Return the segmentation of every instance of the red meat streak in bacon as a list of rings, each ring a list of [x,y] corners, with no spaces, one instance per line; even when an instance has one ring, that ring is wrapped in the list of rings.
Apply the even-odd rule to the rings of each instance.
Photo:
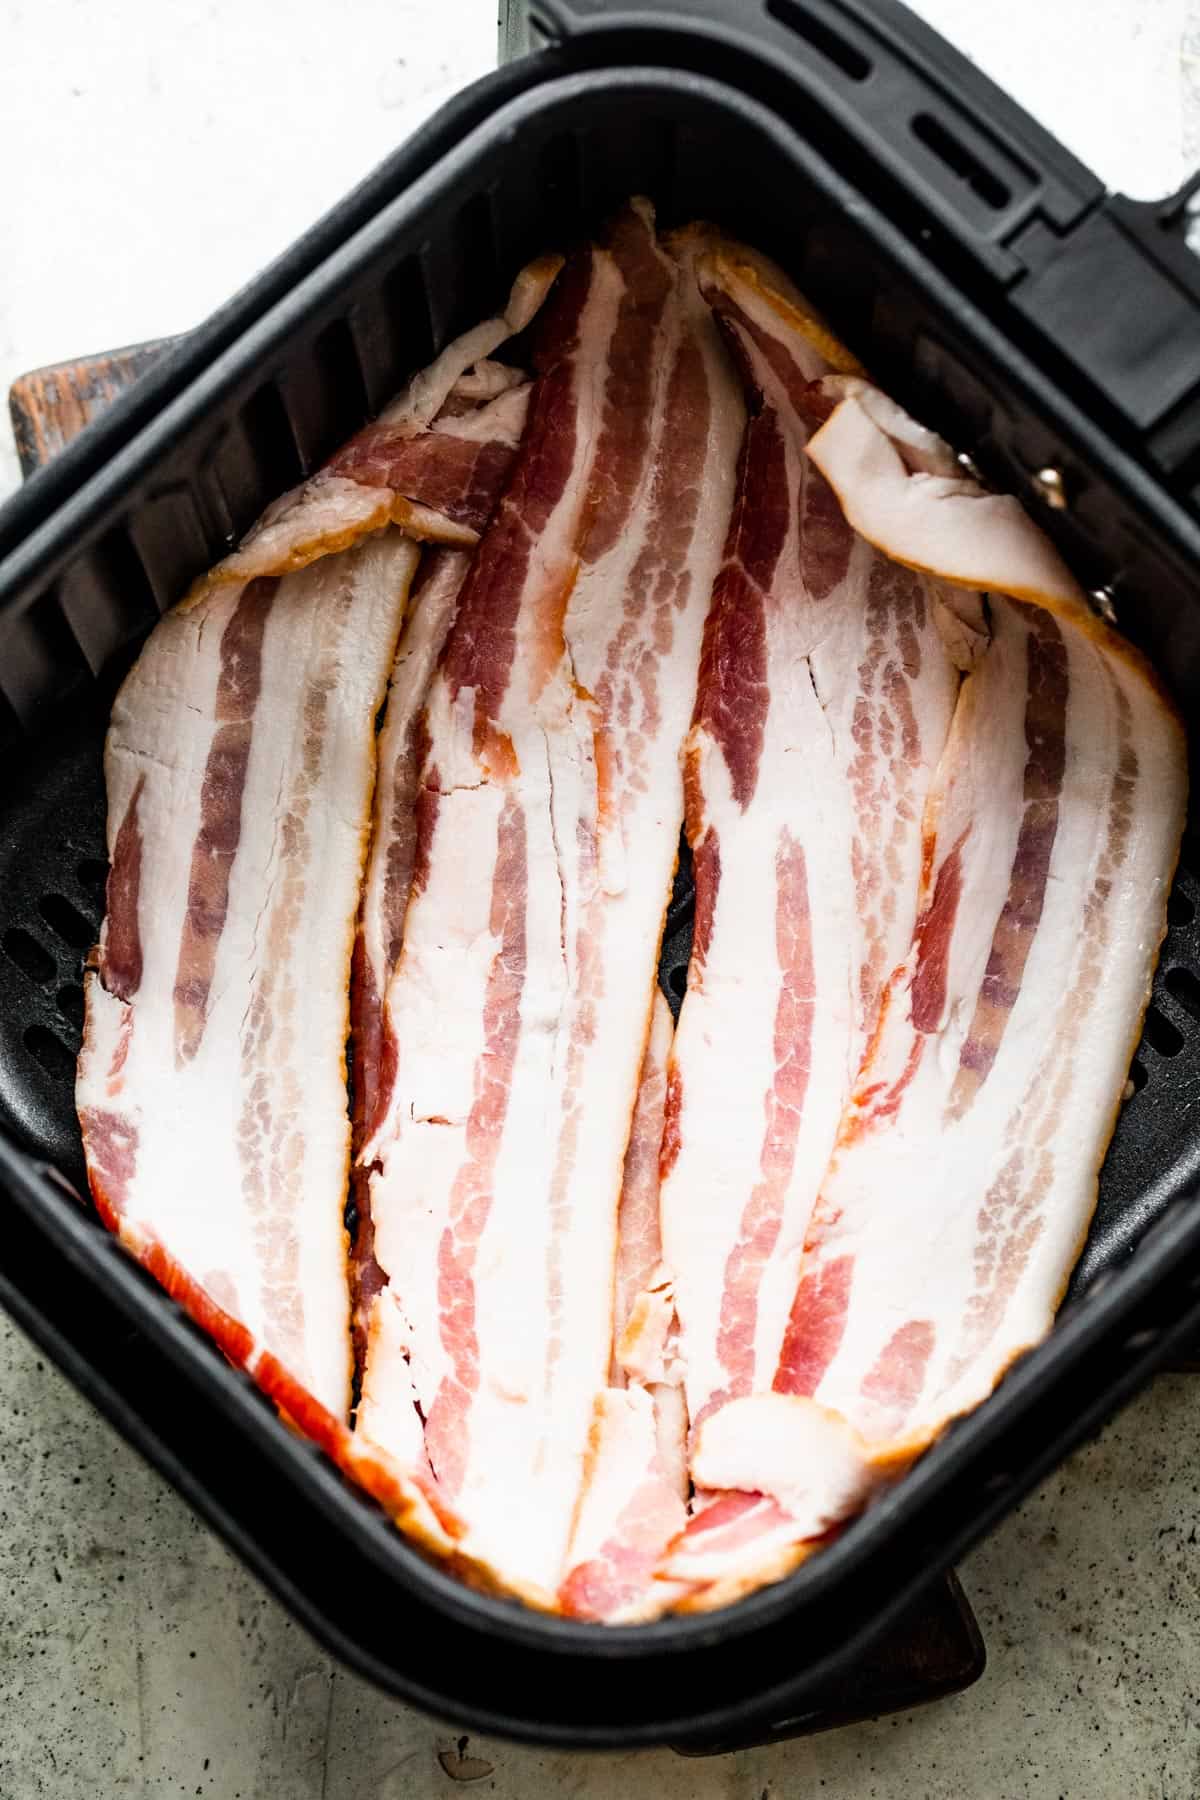
[[[482,533],[500,494],[516,454],[516,446],[500,441],[483,441],[434,430],[416,437],[398,439],[386,425],[369,427],[332,459],[329,474],[348,477],[367,487],[388,488],[439,512],[456,523]]]
[[[720,747],[728,769],[734,798],[744,813],[752,800],[757,782],[768,703],[766,633],[766,602],[792,520],[782,431],[775,413],[763,410],[750,420],[744,437],[738,477],[738,492],[725,560],[716,583],[705,631],[694,723],[706,728]],[[705,948],[710,934],[715,892],[706,899]],[[693,793],[693,804],[702,809],[702,797]],[[698,834],[694,850],[703,845],[704,836]]]
[[[520,1002],[526,971],[525,904],[528,879],[524,817],[518,802],[509,798],[499,818],[490,926],[500,945],[488,979],[484,1010],[485,1045],[476,1067],[476,1096],[467,1125],[468,1163],[459,1171],[450,1198],[450,1221],[443,1233],[438,1254],[438,1298],[441,1338],[454,1372],[441,1382],[426,1417],[426,1448],[442,1489],[452,1499],[461,1485],[465,1458],[464,1430],[471,1400],[479,1384],[479,1348],[475,1330],[474,1270],[476,1254],[491,1202],[491,1184],[502,1134],[520,1029]]]
[[[989,1074],[1019,991],[1028,954],[1042,913],[1058,817],[1058,801],[1064,779],[1068,690],[1066,655],[1060,627],[1050,613],[1030,606],[1021,609],[1028,621],[1025,731],[1027,750],[1022,818],[1008,887],[949,1102],[949,1117],[960,1117]],[[851,1301],[854,1267],[852,1257],[812,1265],[809,1253],[819,1247],[825,1231],[819,1202],[806,1248],[806,1257],[773,1386],[780,1392],[815,1395],[842,1342]],[[961,843],[953,847],[940,873],[930,907],[916,931],[917,958],[912,1019],[917,1035],[899,1087],[890,1093],[888,1110],[894,1112],[944,1011],[946,951],[956,918],[960,887]],[[859,1104],[873,1097],[869,1056],[859,1079]],[[852,1109],[842,1132],[843,1140],[851,1140],[858,1126]],[[901,1390],[912,1384],[912,1371],[901,1367],[895,1377]],[[904,1366],[912,1348],[909,1340],[901,1340],[895,1355]],[[932,1353],[932,1337],[922,1336],[924,1364]],[[879,1379],[885,1383],[893,1378],[885,1369]]]
[[[247,584],[222,634],[215,714],[217,726],[208,756],[201,792],[201,820],[192,855],[187,910],[182,930],[174,992],[176,1057],[178,1063],[192,1060],[202,1040],[218,946],[225,926],[230,877],[241,835],[242,803],[260,687],[263,634],[279,580],[262,577]]]
[[[659,1212],[659,1168],[666,1080],[666,1062],[672,1030],[669,1011],[662,994],[656,994],[624,1167],[618,1214],[617,1249],[614,1284],[613,1353],[609,1377],[611,1386],[624,1387],[626,1376],[617,1354],[638,1298],[658,1273],[662,1252]]]
[[[721,747],[735,800],[744,813],[751,804],[757,784],[769,698],[766,643],[768,599],[793,520],[782,423],[759,391],[758,410],[746,428],[739,462],[738,497],[705,631],[695,719]],[[734,1394],[748,1392],[753,1379],[759,1281],[778,1241],[809,1077],[812,1011],[816,996],[804,847],[784,828],[776,855],[776,944],[780,973],[774,1028],[775,1079],[765,1098],[759,1180],[747,1201],[726,1266],[716,1349],[729,1381],[705,1403],[693,1424]],[[833,495],[820,477],[809,477],[799,524],[806,586],[813,599],[824,599],[846,574],[851,540]],[[692,979],[702,980],[720,882],[720,843],[716,829],[708,823],[693,761],[689,761],[688,795],[696,900]],[[669,1173],[677,1153],[681,1099],[679,1073],[675,1071],[664,1151],[664,1174]],[[755,387],[752,370],[733,331],[729,336],[749,387]],[[744,322],[740,310],[729,303],[724,312]]]
[[[374,826],[353,953],[351,991],[355,1229],[351,1266],[356,1367],[364,1368],[370,1313],[387,1280],[375,1259],[370,1193],[371,1164],[363,1165],[366,1146],[385,1119],[398,1066],[398,1047],[384,1008],[384,991],[400,959],[405,914],[413,885],[423,886],[437,796],[420,784],[430,745],[424,710],[425,691],[453,619],[469,560],[464,553],[447,547],[425,552],[410,598],[409,613],[390,684],[385,724],[378,741],[379,769],[374,810]]]
[[[387,1458],[363,1453],[345,1425],[317,1400],[271,1353],[259,1349],[247,1327],[216,1303],[207,1291],[154,1239],[146,1238],[138,1254],[142,1266],[211,1338],[234,1366],[246,1369],[280,1412],[391,1512],[403,1529],[428,1542],[429,1532],[412,1514],[415,1496],[426,1504],[439,1530],[451,1541],[463,1535],[465,1527],[427,1472],[400,1470]],[[118,1115],[91,1110],[81,1121],[88,1136],[89,1155],[97,1158],[90,1174],[97,1212],[109,1230],[119,1234],[123,1207],[122,1186],[131,1174],[137,1133]],[[443,1555],[450,1544],[434,1540],[429,1546]]]
[[[572,1616],[600,1620],[611,1618],[636,1599],[644,1591],[664,1545],[662,1482],[652,1477],[637,1487],[620,1512],[612,1537],[605,1542],[597,1556],[574,1567],[557,1591],[562,1610]]]
[[[655,1000],[625,1163],[618,1217],[610,1389],[649,1397],[651,1409],[622,1414],[614,1393],[599,1397],[589,1464],[576,1517],[566,1576],[558,1591],[559,1604],[569,1615],[600,1620],[642,1616],[651,1597],[654,1611],[668,1592],[662,1584],[652,1593],[652,1574],[662,1549],[680,1530],[688,1484],[686,1462],[686,1408],[681,1387],[656,1380],[648,1373],[628,1373],[621,1360],[623,1341],[632,1321],[634,1358],[642,1354],[637,1322],[652,1335],[658,1332],[641,1310],[650,1304],[655,1322],[667,1300],[659,1284],[662,1279],[658,1165],[672,1024],[666,1001],[659,992]],[[597,1532],[593,1506],[595,1483],[605,1484],[604,1459],[623,1469],[623,1493],[606,1525]],[[668,1324],[661,1352],[663,1375],[674,1374],[674,1331]],[[618,1440],[621,1424],[640,1432],[634,1452]]]
[[[717,1349],[735,1391],[747,1391],[753,1372],[753,1353],[759,1279],[778,1239],[786,1190],[793,1171],[797,1132],[809,1079],[812,1011],[815,997],[806,867],[803,848],[784,829],[776,861],[777,902],[776,929],[780,976],[774,1028],[775,1080],[764,1101],[765,1125],[760,1158],[761,1179],[745,1205],[737,1241],[727,1260]]]
[[[446,547],[426,551],[410,596],[409,617],[390,686],[385,725],[379,741],[380,767],[373,832],[353,956],[351,989],[355,1227],[352,1261],[353,1321],[356,1367],[364,1368],[369,1318],[374,1302],[387,1283],[375,1257],[369,1167],[363,1164],[363,1151],[386,1117],[400,1053],[385,1013],[384,992],[399,960],[419,838],[418,819],[430,809],[430,791],[418,791],[430,748],[423,694],[454,620],[459,594],[470,565],[465,552]],[[420,478],[422,499],[480,531],[485,527],[516,455],[518,440],[455,438],[435,429],[418,438],[402,438],[393,425],[382,423],[363,432],[335,461],[335,472],[397,488]],[[468,417],[477,428],[490,417],[487,403],[452,395],[438,415]],[[505,406],[521,396],[527,411],[528,389],[514,371]],[[421,840],[427,857],[432,818]]]
[[[626,725],[616,757],[621,785],[635,794],[644,783],[642,745],[620,715],[629,698],[620,692],[625,647],[644,615],[661,616],[686,604],[691,579],[685,561],[698,507],[708,428],[709,395],[698,347],[685,338],[678,352],[667,387],[665,418],[689,423],[665,465],[659,466],[645,548],[635,563],[623,605],[624,623],[613,636],[595,698],[603,721],[595,736],[601,745],[615,744],[620,725]],[[618,224],[616,248],[628,283],[612,341],[601,428],[581,530],[579,557],[584,568],[595,565],[619,540],[628,525],[639,493],[638,477],[651,458],[656,372],[648,352],[660,328],[673,280],[639,218]],[[559,1356],[564,1298],[559,1242],[569,1222],[586,1059],[596,1032],[596,1010],[605,992],[604,953],[608,907],[599,881],[598,844],[581,836],[579,844],[581,887],[595,886],[596,898],[584,909],[576,936],[577,1000],[568,1048],[562,1122],[550,1196],[552,1230],[548,1246],[547,1278],[552,1324],[546,1364],[547,1389]],[[640,683],[644,718],[651,729],[657,721],[656,670],[646,658]],[[606,796],[601,781],[597,824],[603,827]]]
[[[467,687],[475,691],[476,749],[485,742],[489,723],[497,716],[511,675],[516,645],[516,627],[526,572],[538,538],[566,489],[575,461],[574,365],[579,329],[592,278],[591,256],[585,252],[568,262],[543,316],[534,367],[548,363],[533,386],[524,438],[491,527],[480,544],[461,595],[457,619],[443,658],[443,671],[453,697]]]
[[[376,985],[373,968],[360,930],[354,945],[351,980],[354,1087],[354,1143],[356,1155],[385,1117],[397,1069],[398,1050],[393,1033],[386,1027],[383,1002]],[[419,789],[414,796],[410,782],[397,778],[390,829],[385,885],[386,967],[394,969],[399,958],[405,912],[411,891],[422,887],[424,872],[417,859],[420,848],[428,856],[428,843],[436,817],[437,796],[434,790]],[[356,1165],[353,1174],[356,1214],[352,1272],[355,1303],[353,1317],[356,1364],[360,1369],[365,1352],[366,1322],[373,1302],[388,1283],[374,1256],[374,1229],[370,1209],[369,1172]],[[407,769],[415,779],[424,763],[429,743],[423,713],[418,713],[408,734]]]
[[[418,539],[469,545],[475,542],[504,483],[519,433],[520,379],[489,360],[493,351],[534,319],[561,266],[561,258],[547,255],[519,272],[504,312],[458,337],[392,401],[380,418],[364,428],[311,477],[268,507],[237,547],[192,588],[192,600],[220,584],[295,571],[397,523]],[[448,422],[467,413],[475,415],[455,430]]]
[[[1024,808],[1008,892],[995,930],[990,956],[968,1035],[960,1051],[960,1070],[950,1096],[949,1116],[961,1117],[990,1073],[1021,984],[1029,951],[1041,919],[1059,817],[1059,803],[1065,772],[1067,702],[1069,687],[1067,653],[1060,628],[1051,614],[1027,609],[1030,631],[1027,641],[1028,666],[1025,735],[1028,752],[1024,783]]]
[[[138,811],[146,780],[142,775],[135,785],[115,841],[106,890],[106,910],[112,921],[107,940],[105,956],[107,984],[110,992],[126,1002],[132,1000],[142,982],[143,960],[138,914],[143,844]]]

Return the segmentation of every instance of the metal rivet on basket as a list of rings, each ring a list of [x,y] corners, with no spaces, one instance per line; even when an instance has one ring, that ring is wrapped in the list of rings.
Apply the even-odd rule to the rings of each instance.
[[[1106,586],[1089,591],[1088,598],[1093,610],[1109,624],[1116,625],[1118,621],[1115,599],[1111,589]]]
[[[1200,256],[1200,191],[1193,191],[1187,198],[1184,205],[1183,220],[1183,235],[1186,246],[1194,254]]]
[[[965,473],[978,483],[982,484],[982,477],[979,469],[974,459],[969,453],[959,452],[956,460]]]
[[[1054,510],[1066,510],[1068,503],[1063,478],[1060,471],[1052,467],[1044,467],[1033,475],[1033,483],[1043,501]]]

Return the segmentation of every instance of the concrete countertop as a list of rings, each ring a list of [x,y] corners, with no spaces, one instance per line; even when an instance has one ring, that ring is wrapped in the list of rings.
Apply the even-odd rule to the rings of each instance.
[[[1200,1792],[1200,1382],[1164,1377],[970,1556],[960,1573],[989,1647],[989,1671],[972,1691],[933,1708],[783,1746],[698,1762],[660,1752],[586,1757],[533,1751],[454,1731],[381,1695],[331,1662],[2,1316],[0,1320],[0,1800],[108,1800],[109,1796],[203,1795],[222,1800],[422,1800],[469,1790],[507,1800],[567,1794],[586,1800],[783,1800],[783,1796],[909,1797],[1112,1796],[1186,1800]],[[10,178],[0,210],[0,386],[39,362],[187,328],[274,254],[405,134],[442,94],[490,65],[495,24],[490,0],[356,0],[353,7],[261,0],[110,0],[110,4],[0,0],[0,143]],[[973,0],[921,0],[918,9],[961,44],[1115,185],[1144,196],[1168,190],[1200,152],[1200,0],[1014,0],[990,9]],[[7,439],[0,448],[0,497],[17,479]]]

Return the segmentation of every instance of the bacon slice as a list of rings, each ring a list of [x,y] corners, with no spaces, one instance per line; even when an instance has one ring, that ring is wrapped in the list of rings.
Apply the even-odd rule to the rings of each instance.
[[[397,1047],[384,1018],[383,997],[399,960],[417,842],[417,801],[426,748],[423,712],[426,693],[453,619],[470,558],[463,552],[441,547],[425,553],[413,590],[412,605],[392,671],[383,729],[379,735],[373,828],[363,888],[351,983],[353,1138],[356,1155],[379,1125],[386,1109],[397,1060]],[[357,1217],[352,1260],[354,1330],[358,1365],[365,1363],[365,1335],[374,1301],[385,1283],[374,1257],[369,1185],[360,1167],[355,1178]],[[384,1360],[402,1339],[392,1335]],[[385,1377],[393,1387],[398,1376]]]
[[[374,723],[419,551],[392,531],[299,574],[219,587],[161,620],[117,697],[106,747],[110,870],[106,918],[85,982],[85,1029],[77,1076],[77,1102],[91,1188],[102,1220],[286,1415],[371,1492],[412,1539],[469,1578],[481,1578],[456,1547],[464,1527],[399,1440],[394,1458],[352,1438],[347,1427],[351,1372],[343,1210],[350,1150],[344,1060],[349,962],[375,758]]]
[[[628,1622],[657,1614],[672,1596],[666,1584],[651,1580],[666,1545],[683,1530],[688,1489],[686,1404],[674,1348],[674,1307],[661,1258],[658,1166],[666,1096],[666,1070],[673,1029],[669,1007],[660,991],[655,999],[625,1162],[619,1212],[610,1386],[598,1397],[590,1452],[559,1600],[564,1612],[610,1622]]]
[[[670,1010],[661,992],[656,991],[625,1159],[618,1215],[610,1380],[613,1386],[642,1385],[650,1392],[655,1410],[657,1460],[664,1476],[682,1499],[689,1491],[686,1456],[686,1412],[672,1284],[661,1257],[659,1160],[666,1106],[667,1068],[673,1032]]]
[[[238,547],[194,586],[193,599],[217,586],[295,570],[351,546],[363,536],[397,523],[413,538],[473,546],[502,489],[523,430],[529,390],[489,359],[495,349],[531,324],[563,265],[559,256],[543,256],[523,269],[514,283],[505,312],[465,333],[417,376],[374,422],[343,446],[314,476],[269,506]]]
[[[657,247],[647,208],[634,208],[618,222],[608,246],[575,257],[542,321],[527,431],[505,496],[470,570],[426,712],[429,747],[404,945],[386,1009],[400,1057],[386,1121],[363,1155],[381,1164],[371,1189],[376,1255],[412,1325],[409,1353],[435,1475],[468,1524],[467,1546],[519,1588],[552,1593],[561,1578],[597,1394],[606,1386],[612,1347],[612,1284],[617,1203],[682,805],[678,752],[693,698],[702,622],[730,502],[740,403],[694,281]]]
[[[220,588],[199,604],[182,606],[163,618],[116,699],[106,748],[111,875],[106,920],[87,984],[87,1017],[76,1095],[97,1203],[133,1251],[145,1257],[155,1246],[179,1265],[252,1339],[246,1365],[271,1355],[334,1416],[345,1417],[349,1395],[344,1199],[349,1135],[344,1078],[348,967],[374,766],[374,725],[418,552],[396,533],[299,575]]]
[[[663,1153],[662,1229],[681,1322],[689,1407],[695,1421],[724,1399],[770,1385],[795,1287],[806,1227],[885,979],[908,945],[916,914],[924,797],[947,735],[959,681],[938,584],[889,561],[848,528],[833,492],[803,452],[811,430],[830,410],[821,383],[845,356],[790,299],[732,251],[719,250],[702,264],[702,290],[724,325],[751,396],[752,415],[742,448],[737,501],[707,624],[695,717],[687,753],[688,830],[696,881],[696,936],[670,1071],[670,1113]]]
[[[675,1596],[687,1593],[686,1587],[652,1579],[665,1547],[682,1531],[686,1518],[685,1504],[661,1467],[657,1452],[655,1406],[650,1392],[636,1384],[626,1389],[605,1389],[598,1397],[590,1456],[585,1467],[582,1496],[571,1541],[569,1571],[558,1591],[559,1606],[570,1615],[610,1623],[630,1623],[656,1616]]]
[[[354,957],[351,995],[354,1155],[378,1127],[387,1099],[398,1050],[385,1029],[383,998],[399,958],[416,844],[416,802],[426,748],[422,718],[425,696],[456,611],[459,592],[470,564],[467,552],[437,546],[427,552],[412,592],[412,604],[390,681],[384,725],[380,734],[373,823]],[[526,419],[530,387],[519,370],[485,360],[458,379],[426,438],[399,440],[399,451],[420,450],[446,429],[492,450],[503,447],[503,469],[506,474]],[[368,1181],[360,1167],[355,1180],[356,1218],[352,1275],[356,1362],[362,1367],[370,1306],[383,1283],[374,1257]],[[349,448],[359,457],[359,474],[371,456],[371,438],[391,429],[381,423],[360,435]],[[497,436],[502,413],[507,434],[501,447]],[[498,487],[486,497],[488,512],[498,496]],[[481,529],[487,518],[482,511],[475,515]]]
[[[656,991],[625,1160],[619,1209],[614,1298],[612,1379],[615,1385],[624,1385],[619,1346],[641,1296],[657,1284],[662,1253],[659,1213],[659,1160],[666,1100],[666,1077],[673,1032],[670,1009],[662,993]]]
[[[766,1496],[791,1519],[797,1544],[857,1508],[866,1492],[896,1477],[953,1417],[982,1401],[1012,1362],[1046,1335],[1092,1217],[1098,1177],[1148,996],[1187,805],[1183,733],[1155,678],[1134,650],[1090,613],[1081,593],[1014,502],[1001,503],[965,479],[915,469],[885,412],[850,394],[808,448],[863,530],[869,526],[889,553],[920,569],[946,546],[937,574],[990,589],[991,645],[965,682],[926,810],[920,908],[910,951],[890,978],[815,1210],[771,1395],[735,1399],[702,1427],[694,1454],[696,1478]],[[814,1450],[810,1426],[787,1431],[767,1408],[814,1406],[840,1447]],[[744,1572],[757,1554],[750,1533],[724,1571]],[[678,1550],[663,1566],[678,1578],[686,1561]]]
[[[354,1078],[358,1140],[365,1141],[377,1127],[381,1085],[386,1106],[386,1086],[395,1058],[395,1045],[383,1045],[381,1003],[399,958],[416,850],[416,804],[426,750],[423,716],[425,696],[456,612],[460,589],[470,564],[467,554],[447,549],[427,551],[413,586],[410,611],[391,673],[384,723],[378,739],[378,774],[374,802],[374,822],[362,896],[353,1000]]]

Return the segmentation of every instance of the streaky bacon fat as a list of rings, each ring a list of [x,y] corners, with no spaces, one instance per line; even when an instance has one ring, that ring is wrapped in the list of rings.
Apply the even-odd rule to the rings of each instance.
[[[356,1363],[362,1369],[371,1308],[384,1282],[374,1258],[369,1184],[357,1154],[381,1121],[398,1052],[386,1028],[383,999],[399,958],[417,840],[417,798],[425,754],[423,703],[456,612],[459,593],[471,562],[467,551],[438,545],[427,550],[412,589],[410,609],[390,680],[383,726],[379,735],[372,829],[352,966],[351,1039],[356,1215],[351,1268]],[[520,371],[485,360],[458,379],[432,425],[432,435],[444,430],[484,443],[496,443],[500,408],[506,408],[512,446],[505,440],[503,466],[506,473],[523,430],[528,408],[529,384]],[[363,446],[393,428],[385,419],[356,439],[362,479]],[[396,1342],[397,1318],[388,1318],[388,1357]],[[389,1391],[397,1391],[404,1379],[398,1371],[385,1377]],[[487,498],[488,514],[499,493],[499,485]],[[479,527],[487,523],[480,494]],[[433,382],[429,405],[442,387]],[[412,403],[400,415],[412,417]],[[402,440],[416,447],[424,439]]]
[[[694,1422],[724,1399],[770,1385],[795,1287],[806,1227],[885,979],[907,947],[916,913],[924,797],[947,735],[959,681],[937,582],[890,562],[847,526],[837,499],[803,448],[829,408],[819,384],[844,357],[825,334],[811,342],[808,318],[730,249],[722,247],[702,261],[702,291],[722,321],[751,397],[752,413],[742,446],[737,500],[706,631],[695,717],[687,752],[687,822],[696,882],[696,935],[670,1072],[670,1115],[663,1152],[663,1234],[680,1317],[689,1409]]]
[[[562,258],[550,255],[535,260],[518,274],[503,313],[478,325],[448,345],[430,366],[417,374],[380,416],[349,441],[312,477],[271,504],[233,552],[194,585],[193,598],[218,585],[297,570],[396,523],[412,538],[466,546],[475,544],[508,474],[524,425],[529,390],[491,358],[494,350],[531,324],[562,267]]]
[[[659,1159],[666,1095],[666,1070],[673,1029],[669,1007],[661,992],[656,993],[624,1167],[618,1222],[610,1386],[598,1395],[579,1505],[558,1598],[564,1612],[610,1622],[627,1622],[657,1614],[672,1596],[665,1583],[651,1581],[664,1547],[684,1528],[689,1487],[686,1446],[687,1420],[681,1368],[674,1353],[674,1305],[662,1265],[659,1223]],[[645,1327],[647,1313],[655,1319],[659,1330]]]
[[[353,955],[351,993],[351,1051],[355,1157],[382,1121],[397,1060],[397,1047],[385,1021],[384,997],[399,959],[417,844],[417,801],[425,754],[423,710],[426,692],[451,625],[470,558],[462,552],[441,546],[425,553],[413,590],[412,604],[393,667],[382,729],[379,735],[372,831]],[[362,1366],[371,1311],[384,1282],[374,1258],[369,1186],[361,1164],[355,1170],[356,1223],[352,1255],[353,1319],[357,1361]]]
[[[1180,723],[1141,657],[1091,614],[1078,588],[1014,501],[1000,502],[960,474],[930,473],[909,455],[914,435],[852,390],[808,448],[850,513],[889,555],[988,593],[990,646],[963,683],[949,739],[926,805],[920,910],[909,953],[891,975],[820,1192],[771,1394],[734,1400],[700,1427],[692,1458],[697,1480],[744,1490],[726,1504],[749,1520],[766,1502],[792,1521],[797,1546],[859,1507],[866,1492],[896,1478],[955,1416],[982,1401],[1015,1358],[1046,1336],[1089,1225],[1101,1165],[1149,993],[1186,809],[1186,760]],[[787,1532],[773,1516],[759,1541],[748,1529],[718,1569],[726,1584],[760,1580],[760,1556]],[[700,1515],[661,1566],[680,1580]],[[771,1407],[813,1408],[805,1429],[783,1430]],[[825,1454],[811,1442],[814,1418],[834,1430]]]
[[[400,1054],[387,1119],[363,1155],[381,1166],[370,1187],[376,1257],[409,1317],[411,1362],[435,1475],[469,1524],[467,1546],[523,1590],[553,1591],[562,1577],[597,1395],[608,1385],[617,1204],[682,806],[678,751],[692,703],[703,620],[729,508],[741,403],[693,278],[659,249],[646,208],[633,208],[619,221],[607,246],[575,257],[541,321],[528,425],[506,493],[474,559],[426,710],[427,756],[412,893],[386,1012]]]
[[[1151,671],[1090,609],[1062,562],[1015,502],[967,479],[949,448],[878,391],[771,263],[698,227],[659,245],[647,204],[635,201],[602,244],[562,260],[543,257],[519,275],[505,311],[454,342],[311,480],[279,501],[153,634],[116,702],[106,752],[111,867],[106,920],[88,972],[77,1098],[91,1186],[104,1221],[291,1420],[376,1496],[413,1540],[466,1580],[583,1618],[620,1623],[726,1604],[812,1555],[1047,1333],[1087,1229],[1101,1163],[1149,991],[1187,799],[1182,730]],[[653,968],[685,795],[697,893],[694,958],[675,1044]],[[536,316],[535,379],[491,358]],[[360,1221],[349,1274],[343,1204],[352,1149]],[[353,1122],[343,1082],[352,941]],[[363,1373],[355,1429],[348,1429],[352,1327]],[[419,606],[396,645],[420,552]],[[391,667],[387,715],[376,747],[373,725]]]
[[[395,533],[301,574],[224,587],[162,619],[116,699],[106,749],[111,871],[106,920],[90,974],[77,1097],[90,1173],[126,1241],[137,1251],[159,1244],[231,1316],[337,1417],[347,1413],[350,1375],[342,1214],[349,1145],[344,1066],[349,956],[374,772],[374,713],[381,702],[418,551]]]

